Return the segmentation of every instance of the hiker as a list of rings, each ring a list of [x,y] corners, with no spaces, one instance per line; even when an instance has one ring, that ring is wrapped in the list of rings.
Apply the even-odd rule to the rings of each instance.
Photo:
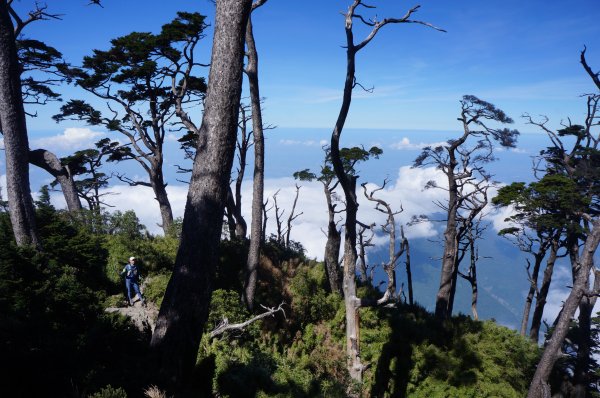
[[[145,304],[145,301],[141,293],[139,286],[139,272],[138,268],[136,264],[136,258],[132,256],[129,258],[129,262],[124,268],[120,274],[125,276],[125,285],[127,293],[128,303],[131,307],[133,304],[131,293],[132,288],[138,297],[142,304]]]

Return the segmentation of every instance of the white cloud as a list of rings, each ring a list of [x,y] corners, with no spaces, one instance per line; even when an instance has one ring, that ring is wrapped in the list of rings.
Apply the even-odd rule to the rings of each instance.
[[[4,138],[2,137],[0,137],[0,150],[4,150],[5,149],[4,144]]]
[[[313,140],[302,141],[298,140],[285,139],[281,139],[279,142],[280,144],[290,146],[295,146],[299,145],[312,147],[310,146],[322,146],[327,144],[328,142],[324,140],[317,141]]]
[[[507,151],[520,154],[527,154],[530,152],[525,149],[520,148],[516,147],[512,148],[506,148],[502,146],[495,146],[494,149],[494,151],[498,152],[502,152]]]
[[[179,138],[181,138],[172,133],[168,133],[165,139],[165,141],[174,142],[178,142]]]
[[[389,145],[390,148],[400,150],[419,150],[429,146],[430,147],[435,148],[433,147],[443,146],[447,145],[447,142],[421,143],[416,144],[411,142],[408,137],[403,137],[399,142],[393,143]]]
[[[31,140],[32,148],[42,148],[54,151],[71,151],[89,148],[94,146],[94,144],[104,133],[93,131],[88,128],[72,128],[66,128],[63,133],[55,136],[35,139]]]
[[[0,175],[0,192],[2,200],[7,200],[6,177],[6,176],[7,175],[4,174]]]
[[[399,211],[401,203],[405,211],[395,217],[398,225],[407,223],[413,215],[430,214],[438,210],[433,201],[438,200],[443,200],[444,191],[436,189],[422,190],[428,180],[436,180],[441,187],[443,183],[443,174],[433,168],[414,169],[409,167],[402,167],[399,171],[397,179],[375,195],[387,201],[392,207],[394,211]],[[302,182],[296,210],[296,214],[303,213],[293,223],[291,239],[301,242],[306,249],[308,257],[322,258],[326,237],[322,231],[326,229],[328,217],[323,187],[320,182]],[[265,199],[270,198],[268,203],[272,204],[272,195],[279,190],[277,198],[279,207],[286,210],[282,218],[287,221],[295,195],[295,184],[298,182],[291,178],[282,178],[265,180]],[[379,225],[385,221],[385,215],[374,208],[374,204],[365,199],[362,187],[358,186],[357,191],[359,202],[359,208],[358,219],[365,223],[375,222]],[[408,238],[431,237],[437,234],[435,226],[432,222],[424,222],[405,228],[405,232]],[[243,193],[243,214],[249,224],[250,218],[250,207],[252,191],[251,183],[245,183]],[[267,235],[276,231],[274,210],[270,210],[268,217]],[[387,244],[384,236],[380,235],[373,241],[378,244]],[[377,187],[373,184],[369,184],[366,189],[370,190]],[[340,189],[337,193],[342,198],[343,194]]]
[[[507,228],[513,225],[511,222],[504,221],[509,217],[515,214],[514,206],[507,206],[494,209],[485,217],[492,222],[492,225],[495,231],[499,231],[505,228]],[[493,197],[495,195],[489,195],[489,197]]]
[[[438,189],[423,189],[427,181],[434,180],[442,187],[444,183],[444,175],[434,168],[411,168],[407,166],[400,168],[396,179],[375,195],[390,203],[394,211],[399,211],[401,203],[405,211],[396,216],[397,225],[405,225],[413,215],[431,214],[439,210],[433,202],[444,199],[445,191]],[[296,214],[302,213],[292,224],[291,239],[301,242],[305,248],[309,257],[322,259],[326,238],[323,232],[327,225],[328,217],[323,187],[320,182],[302,182],[296,210]],[[161,234],[159,208],[151,189],[146,187],[133,187],[126,185],[114,185],[105,191],[114,194],[104,198],[107,203],[117,206],[109,210],[134,210],[142,223],[154,234]],[[265,180],[265,200],[269,197],[269,207],[273,204],[272,195],[279,190],[277,198],[280,209],[286,210],[281,219],[287,221],[295,195],[295,184],[299,182],[288,177]],[[374,209],[374,204],[364,198],[362,187],[358,186],[357,191],[359,199],[359,210],[358,219],[366,223],[374,222],[379,225],[385,221],[385,215]],[[187,185],[169,185],[167,189],[175,218],[183,216],[188,189]],[[435,236],[438,232],[434,223],[426,221],[409,227],[405,226],[405,232],[408,238],[430,237]],[[242,212],[249,226],[251,219],[252,183],[246,179],[243,186],[242,197]],[[276,230],[274,209],[268,213],[267,236]],[[52,199],[54,205],[60,208],[66,206],[61,194],[53,194]],[[382,236],[378,227],[379,237],[374,240],[379,244],[387,244],[386,238]],[[375,184],[368,184],[367,189],[375,188]],[[337,193],[343,197],[341,190]]]

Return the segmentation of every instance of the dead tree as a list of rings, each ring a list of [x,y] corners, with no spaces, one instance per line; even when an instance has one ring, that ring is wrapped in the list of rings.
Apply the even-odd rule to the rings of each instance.
[[[253,146],[252,135],[252,130],[248,128],[248,124],[251,120],[252,116],[248,114],[249,106],[242,103],[240,106],[238,139],[236,143],[237,171],[235,179],[233,180],[234,186],[233,190],[230,183],[227,199],[225,206],[225,214],[229,230],[229,234],[230,240],[239,239],[245,239],[247,231],[247,224],[242,214],[242,186],[247,164],[246,162],[248,150]]]
[[[372,275],[369,274],[368,269],[368,264],[366,258],[366,248],[374,246],[372,242],[375,235],[373,230],[375,226],[374,222],[373,224],[367,225],[358,221],[359,228],[358,231],[358,263],[360,279],[361,283],[365,284],[372,280]],[[366,231],[370,231],[370,236],[368,237],[365,236]]]
[[[488,203],[488,198],[487,193],[490,187],[495,186],[494,182],[490,181],[491,177],[483,172],[480,172],[484,179],[478,181],[473,177],[466,178],[460,185],[459,194],[460,199],[458,203],[459,209],[457,216],[457,237],[458,241],[457,246],[458,251],[456,260],[455,273],[453,274],[452,287],[449,304],[449,312],[452,313],[457,284],[457,280],[460,264],[464,258],[465,252],[464,248],[469,246],[469,231],[474,228],[481,229],[481,233],[475,234],[472,239],[482,239],[481,234],[485,228],[482,223],[483,211]]]
[[[271,316],[278,312],[282,312],[285,317],[285,312],[283,308],[284,303],[282,303],[277,307],[273,307],[271,308],[260,305],[266,311],[243,322],[231,324],[227,318],[223,318],[221,322],[210,333],[210,338],[212,339],[225,333],[233,330],[238,331],[243,331],[246,327],[255,322],[266,317]]]
[[[381,186],[370,191],[367,190],[366,183],[361,184],[366,199],[376,203],[375,209],[380,212],[386,215],[386,221],[381,226],[382,231],[389,236],[388,249],[388,254],[389,258],[387,263],[383,264],[383,269],[387,276],[387,286],[383,296],[378,300],[377,304],[381,305],[397,301],[398,299],[396,288],[396,266],[399,259],[404,253],[405,246],[400,243],[400,249],[396,251],[396,227],[395,216],[403,212],[403,208],[400,204],[400,210],[394,212],[388,202],[380,198],[375,197],[376,193],[384,189],[388,182],[386,179]]]
[[[301,186],[295,184],[296,191],[289,217],[287,218],[285,234],[285,246],[289,248],[290,246],[290,239],[292,227],[292,222],[298,218],[303,212],[296,214],[295,212]]]
[[[358,312],[360,301],[356,295],[356,284],[355,275],[357,255],[356,250],[356,216],[358,209],[358,203],[356,193],[356,184],[357,176],[350,174],[345,170],[340,154],[340,138],[349,112],[353,89],[360,84],[355,79],[356,57],[357,53],[371,42],[381,28],[389,24],[398,23],[415,23],[441,30],[426,22],[410,19],[420,6],[412,7],[402,18],[368,19],[356,11],[360,8],[369,9],[361,0],[354,0],[345,14],[346,50],[346,76],[341,107],[332,133],[330,149],[333,168],[344,193],[346,206],[343,267],[344,267],[343,287],[346,313],[346,347],[348,359],[348,367],[351,378],[357,381],[361,381],[364,368],[360,358]],[[355,19],[372,28],[366,37],[358,43],[354,42],[353,24]]]
[[[258,53],[254,37],[252,23],[250,15],[247,25],[245,34],[247,57],[247,63],[245,71],[249,84],[252,113],[252,128],[254,144],[254,165],[251,225],[249,249],[246,267],[246,275],[244,289],[244,299],[248,308],[253,309],[254,295],[257,277],[257,269],[259,261],[261,244],[264,240],[264,227],[262,217],[263,213],[264,185],[264,167],[265,157],[263,124],[258,75]],[[267,1],[259,0],[252,4],[253,11]],[[266,225],[266,215],[264,221]]]
[[[262,216],[263,222],[262,229],[261,244],[265,242],[266,240],[266,232],[268,221],[268,212],[274,208],[274,204],[270,207],[268,207],[269,201],[268,197],[267,199],[263,204],[261,207],[262,211]]]
[[[489,224],[483,222],[484,214],[479,212],[473,219],[465,219],[465,230],[459,246],[459,265],[469,252],[469,265],[466,273],[458,269],[458,275],[467,281],[471,287],[471,308],[474,320],[479,320],[477,309],[478,295],[477,267],[477,263],[480,259],[479,255],[479,251],[476,244],[478,240],[483,238],[483,234]]]
[[[277,201],[277,197],[280,191],[279,189],[272,195],[273,201],[273,207],[275,214],[276,229],[276,233],[275,238],[278,243],[283,244],[284,242],[283,220],[282,219],[284,212],[285,214],[285,209],[280,209]]]
[[[442,188],[448,192],[448,202],[438,204],[444,209],[447,216],[444,237],[444,245],[439,289],[436,298],[436,307],[435,314],[438,319],[446,319],[451,316],[457,271],[458,241],[459,226],[458,221],[460,205],[464,198],[461,194],[461,189],[479,179],[484,180],[490,180],[483,166],[494,159],[492,140],[496,141],[504,147],[514,147],[518,131],[505,128],[493,128],[488,125],[489,120],[505,124],[514,122],[502,110],[498,109],[492,104],[481,100],[475,96],[465,95],[460,102],[461,110],[459,119],[463,128],[463,133],[459,138],[449,140],[446,145],[441,145],[434,148],[426,146],[414,163],[414,167],[433,165],[444,173],[447,181],[447,187]],[[427,187],[438,187],[434,182],[430,182]],[[470,140],[477,140],[474,144],[470,144]]]

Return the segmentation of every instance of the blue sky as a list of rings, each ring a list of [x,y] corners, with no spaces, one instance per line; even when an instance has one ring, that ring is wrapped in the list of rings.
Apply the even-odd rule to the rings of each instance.
[[[545,136],[523,122],[521,114],[548,115],[552,127],[569,117],[575,122],[582,117],[585,106],[580,95],[594,88],[579,63],[579,52],[587,44],[589,65],[600,69],[600,24],[600,2],[593,0],[553,1],[527,1],[423,0],[419,11],[412,17],[446,29],[446,34],[417,24],[392,24],[384,27],[373,41],[357,55],[357,79],[366,87],[374,87],[373,93],[356,90],[342,142],[344,146],[377,145],[385,149],[382,158],[362,167],[363,179],[380,184],[384,178],[396,179],[402,167],[410,165],[424,144],[440,142],[452,137],[460,127],[456,119],[462,94],[473,94],[502,108],[515,120],[515,126],[525,133],[517,151],[500,153],[493,171],[502,182],[531,179],[531,156],[544,146]],[[341,102],[341,90],[345,76],[344,19],[341,14],[350,4],[350,0],[310,1],[269,0],[253,17],[255,33],[260,59],[261,94],[265,97],[263,121],[278,128],[267,132],[267,178],[288,178],[295,170],[318,167],[322,156],[321,145],[327,142]],[[137,1],[103,0],[104,8],[89,5],[87,0],[49,2],[48,12],[60,14],[62,19],[37,22],[26,27],[25,36],[42,39],[62,51],[66,60],[76,65],[94,49],[107,49],[111,39],[135,31],[157,31],[180,10],[203,12],[212,26],[214,5],[209,0]],[[36,108],[39,116],[28,120],[31,147],[46,147],[62,156],[90,146],[106,133],[96,126],[92,129],[72,121],[56,124],[49,117],[58,111],[59,103]],[[376,10],[363,10],[365,17],[400,17],[415,3],[386,0],[373,0]],[[176,181],[173,164],[181,164],[181,155],[173,139],[167,153],[166,165],[170,186],[185,192],[185,186]],[[208,27],[203,44],[199,45],[197,60],[209,62],[212,27]],[[32,168],[33,192],[50,179],[42,171]],[[61,90],[65,100],[86,97],[80,88],[68,86]],[[356,41],[362,40],[369,30],[357,23],[355,30]],[[32,6],[33,1],[24,0],[15,3],[22,14]],[[113,200],[119,206],[128,206],[126,196],[124,192]],[[135,164],[125,165],[131,175],[142,174]],[[201,109],[189,112],[198,122],[201,117]],[[182,210],[182,203],[176,203],[176,213]]]
[[[376,39],[358,54],[357,78],[366,87],[374,87],[373,94],[356,91],[347,126],[357,128],[455,130],[459,99],[465,94],[476,95],[499,106],[515,119],[517,127],[524,131],[536,131],[529,126],[524,126],[519,116],[524,113],[549,115],[555,123],[570,116],[575,118],[582,113],[580,94],[592,89],[579,63],[579,51],[587,44],[589,64],[600,67],[600,26],[596,23],[600,15],[600,4],[597,0],[549,1],[525,1],[425,0],[419,3],[384,0],[374,0],[370,3],[379,7],[369,16],[398,17],[415,4],[423,5],[413,18],[429,22],[447,30],[445,34],[414,24],[390,25],[381,30]],[[270,0],[254,14],[255,33],[260,56],[261,92],[265,98],[265,122],[281,127],[309,127],[330,128],[335,120],[340,101],[345,69],[343,12],[349,4],[349,0],[309,1]],[[29,36],[43,39],[62,51],[68,61],[76,65],[92,48],[106,49],[110,39],[134,31],[156,31],[179,10],[196,11],[206,14],[211,25],[214,6],[207,0],[183,1],[130,1],[103,0],[104,8],[89,6],[86,0],[49,2],[49,11],[63,14],[62,21],[47,21],[30,25],[25,33]],[[31,134],[59,130],[65,126],[54,125],[43,116],[29,122]],[[200,58],[208,63],[211,41],[209,28],[208,35],[200,49]],[[367,31],[356,24],[356,39],[363,38]],[[80,96],[77,89],[65,89],[65,96]],[[23,0],[17,5],[23,9],[30,8],[32,1]],[[49,106],[40,115],[52,110]]]
[[[357,79],[364,87],[374,87],[372,94],[356,90],[341,145],[377,145],[385,149],[382,158],[360,167],[362,181],[380,185],[387,176],[391,183],[380,193],[398,209],[401,203],[404,209],[397,223],[406,223],[413,214],[431,214],[437,210],[433,202],[444,198],[440,191],[421,189],[428,180],[441,178],[433,169],[412,169],[408,167],[424,145],[450,139],[460,127],[456,119],[462,94],[472,94],[497,105],[515,120],[515,127],[523,131],[518,150],[500,152],[492,171],[501,182],[531,179],[531,158],[545,145],[545,136],[522,121],[521,114],[547,115],[553,128],[570,116],[575,123],[583,117],[586,105],[580,95],[595,89],[579,63],[579,53],[586,44],[588,64],[600,70],[600,0],[519,0],[425,0],[418,2],[371,0],[378,9],[364,16],[400,17],[413,5],[422,4],[414,19],[426,21],[446,30],[446,34],[415,24],[387,25],[357,57]],[[341,14],[349,5],[351,0],[270,0],[252,16],[260,61],[261,95],[265,97],[263,120],[277,129],[267,131],[267,198],[278,191],[281,208],[290,209],[294,193],[293,171],[318,167],[322,158],[321,145],[327,141],[339,110],[345,73],[344,20]],[[88,0],[48,1],[48,12],[62,14],[62,20],[41,21],[26,27],[25,36],[42,40],[60,50],[68,62],[76,65],[94,49],[108,49],[110,39],[136,31],[158,31],[161,25],[171,20],[178,10],[197,11],[208,16],[208,22],[213,25],[213,4],[207,0],[136,1],[103,0],[104,8],[88,5]],[[35,108],[40,116],[27,120],[31,146],[48,148],[61,156],[89,147],[107,132],[73,122],[55,123],[49,117],[58,111],[59,103]],[[303,182],[298,211],[304,214],[296,221],[291,238],[301,240],[311,257],[321,257],[325,237],[320,232],[327,220],[321,185]],[[152,232],[158,233],[159,207],[148,206],[148,190],[142,187],[133,188],[115,183],[110,200],[117,210],[133,209]],[[182,163],[173,139],[167,148],[166,163],[170,197],[176,217],[182,215],[188,187],[176,181],[173,165]],[[425,223],[406,229],[408,237],[434,239],[441,227]],[[208,28],[206,40],[198,47],[198,60],[209,63],[212,28]],[[48,175],[32,167],[32,191],[51,180]],[[382,216],[363,201],[358,219],[377,220]],[[64,100],[86,97],[77,87],[63,87]],[[251,183],[244,184],[244,212],[248,215]],[[20,11],[29,10],[34,1],[22,0],[14,3]],[[132,177],[143,172],[133,164],[122,165]],[[496,229],[506,214],[497,213],[489,217]],[[0,185],[4,186],[5,166],[0,152]],[[356,25],[355,38],[360,41],[368,31]],[[558,292],[554,301],[557,309],[565,291]],[[202,111],[190,112],[199,122]],[[60,207],[60,195],[52,196]]]

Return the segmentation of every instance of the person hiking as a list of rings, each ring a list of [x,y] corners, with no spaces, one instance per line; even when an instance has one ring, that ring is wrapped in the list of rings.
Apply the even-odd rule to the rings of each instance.
[[[129,259],[129,263],[125,265],[120,275],[125,276],[125,284],[129,306],[133,305],[133,302],[138,300],[132,300],[131,294],[131,290],[135,291],[135,296],[139,296],[139,299],[143,305],[145,301],[141,293],[139,286],[139,270],[136,264],[136,258],[132,256]]]

